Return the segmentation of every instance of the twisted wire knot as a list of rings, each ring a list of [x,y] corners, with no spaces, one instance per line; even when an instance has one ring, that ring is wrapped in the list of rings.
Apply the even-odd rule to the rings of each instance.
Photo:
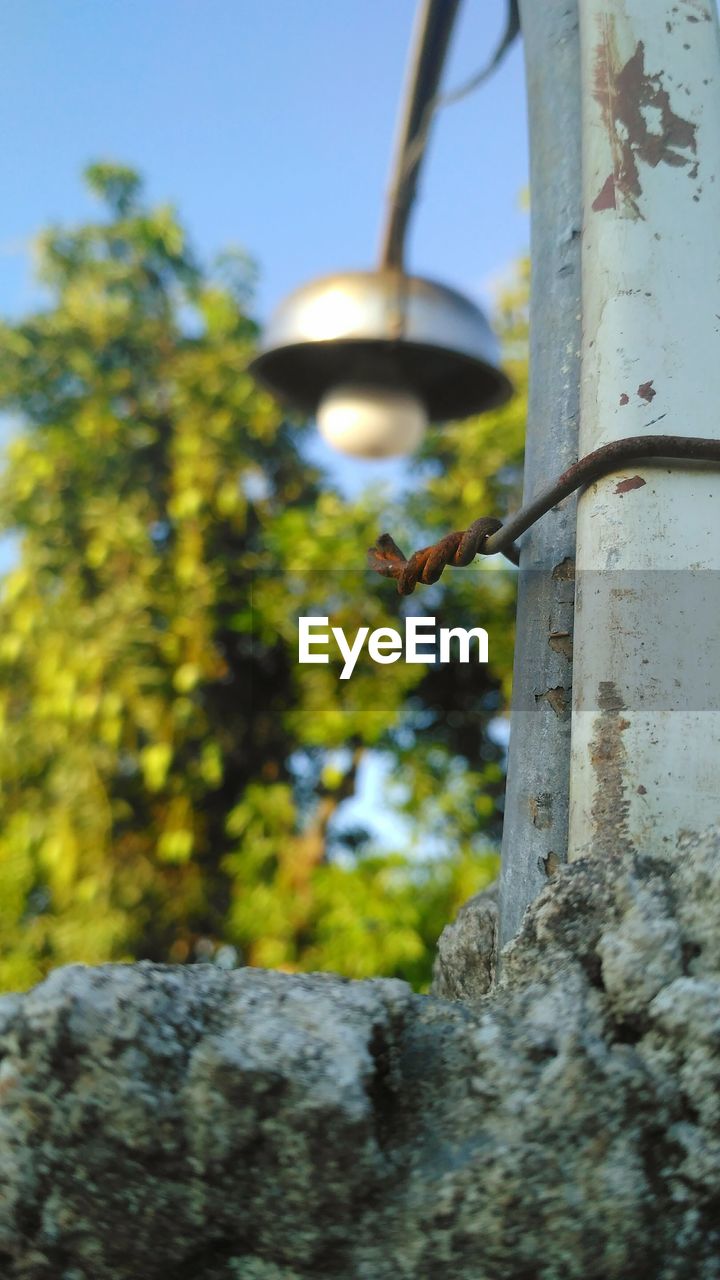
[[[502,522],[492,517],[480,517],[467,530],[451,532],[435,543],[415,552],[407,559],[389,534],[382,534],[368,552],[368,566],[383,576],[396,579],[399,595],[411,595],[418,582],[429,585],[437,581],[446,566],[465,566],[470,564],[477,554],[483,554],[486,540],[502,527]]]
[[[368,553],[368,566],[382,575],[397,579],[399,594],[410,595],[418,582],[434,583],[448,564],[460,566],[469,564],[476,554],[493,554],[500,552],[515,565],[519,564],[520,550],[515,540],[564,499],[582,487],[614,473],[627,464],[650,464],[673,460],[693,463],[704,462],[720,469],[720,439],[688,436],[644,435],[613,440],[593,451],[570,466],[550,485],[535,496],[504,523],[491,517],[478,518],[467,530],[448,534],[437,543],[414,553],[408,561],[390,536],[384,533]],[[632,477],[631,488],[641,487],[646,483],[642,477]],[[626,493],[621,482],[614,492]]]

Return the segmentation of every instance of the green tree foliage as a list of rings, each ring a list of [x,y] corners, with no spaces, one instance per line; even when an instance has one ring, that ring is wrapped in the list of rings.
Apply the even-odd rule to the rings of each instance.
[[[247,313],[250,272],[242,254],[227,254],[210,269],[199,264],[171,207],[147,208],[137,174],[118,166],[96,163],[85,176],[106,210],[92,225],[47,231],[39,244],[39,272],[49,296],[46,308],[0,330],[0,406],[19,423],[0,482],[0,525],[18,537],[18,561],[3,583],[0,605],[0,987],[24,988],[59,963],[139,959],[181,962],[227,957],[232,946],[242,962],[293,969],[331,968],[347,975],[396,974],[426,985],[434,940],[455,906],[493,876],[502,788],[501,752],[487,731],[509,685],[513,582],[491,564],[447,576],[420,601],[402,602],[391,584],[363,571],[364,552],[388,517],[377,494],[347,503],[304,455],[305,428],[287,422],[245,372],[257,335]],[[418,465],[416,495],[390,516],[393,533],[415,545],[484,511],[499,511],[516,492],[524,413],[525,288],[522,279],[501,320],[516,349],[514,372],[521,392],[509,410],[434,435]],[[491,631],[490,667],[360,664],[351,681],[338,682],[339,667],[297,665],[297,615],[327,614],[348,629],[394,622],[407,607],[436,613],[444,625],[482,623]],[[389,779],[387,805],[405,815],[413,849],[378,852],[361,823],[350,828],[342,813],[370,750],[380,754]]]

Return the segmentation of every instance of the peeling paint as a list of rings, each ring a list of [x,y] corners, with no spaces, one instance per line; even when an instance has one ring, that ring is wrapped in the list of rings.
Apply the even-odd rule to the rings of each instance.
[[[615,185],[614,176],[611,172],[605,181],[600,191],[592,204],[593,211],[598,212],[608,209],[616,209]]]
[[[534,694],[536,704],[547,703],[558,718],[563,719],[567,719],[570,714],[570,708],[568,696],[568,691],[562,686],[558,686],[547,690],[541,694]]]
[[[547,829],[552,826],[553,808],[553,794],[549,792],[544,792],[536,796],[530,796],[529,801],[529,806],[531,821],[534,827],[538,829]]]
[[[643,218],[640,203],[642,192],[639,162],[654,168],[661,163],[674,167],[688,167],[697,149],[697,126],[674,110],[663,82],[663,72],[648,73],[645,68],[645,44],[639,40],[630,58],[621,66],[614,17],[604,14],[600,20],[601,38],[596,47],[594,97],[600,106],[612,149],[613,166],[591,206],[595,212],[616,208],[624,216]]]
[[[677,0],[678,12],[650,4],[589,0],[581,6],[583,119],[584,233],[581,317],[583,328],[579,455],[583,456],[621,437],[675,431],[717,436],[720,247],[720,63],[717,4],[704,4],[712,20],[688,25],[685,16],[701,12]],[[712,645],[693,623],[702,610],[684,604],[681,591],[668,591],[669,570],[696,573],[720,568],[716,502],[720,488],[703,470],[659,458],[636,477],[637,458],[621,462],[605,483],[588,486],[578,501],[578,589],[583,601],[575,616],[569,844],[572,859],[598,851],[605,857],[630,844],[674,848],[677,830],[717,820],[720,719],[711,725],[699,686]],[[592,213],[589,208],[611,174],[616,210]],[[564,660],[558,659],[553,681],[565,682]],[[625,597],[615,591],[615,582],[633,590]],[[682,704],[684,718],[668,713]]]
[[[627,708],[614,682],[603,681],[599,683],[598,698],[599,714],[595,722],[595,734],[590,745],[590,759],[595,777],[595,788],[591,811],[593,852],[597,854],[612,854],[633,849],[629,831],[629,799],[626,793],[627,754],[622,735],[631,723],[622,714]]]
[[[615,494],[622,495],[635,489],[645,486],[647,482],[638,475],[619,481],[614,490]]]
[[[561,860],[555,852],[550,850],[545,858],[539,857],[537,862],[538,868],[549,880],[555,876],[562,865]]]
[[[712,16],[707,7],[701,0],[684,0],[685,4],[689,7],[693,8],[698,16],[685,15],[688,22],[698,22],[703,21],[708,22],[712,21]]]
[[[573,644],[572,637],[568,631],[551,632],[548,638],[549,645],[553,651],[562,654],[568,661],[572,661],[573,653]]]
[[[552,573],[552,580],[558,580],[571,581],[575,579],[575,560],[570,557],[566,557],[554,567]]]

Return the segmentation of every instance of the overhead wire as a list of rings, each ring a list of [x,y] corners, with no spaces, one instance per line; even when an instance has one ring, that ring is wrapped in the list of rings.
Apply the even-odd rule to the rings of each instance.
[[[430,127],[437,112],[466,98],[482,86],[498,68],[520,31],[518,0],[509,0],[507,21],[501,40],[489,61],[477,72],[453,90],[436,96],[427,103],[418,131],[406,152],[403,163],[403,175],[407,174],[417,162],[427,145]]]
[[[461,101],[484,84],[499,66],[520,31],[518,0],[508,0],[506,24],[500,41],[488,62],[477,72],[455,89],[442,94],[436,92],[460,0],[426,0],[421,16],[416,43],[411,62],[411,72],[402,110],[400,136],[389,193],[387,212],[382,234],[380,259],[382,266],[403,268],[405,238],[410,215],[416,197],[418,178],[434,118],[441,109]]]

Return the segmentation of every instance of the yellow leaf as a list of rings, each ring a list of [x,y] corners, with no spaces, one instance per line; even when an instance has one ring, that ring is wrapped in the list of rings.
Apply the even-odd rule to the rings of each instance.
[[[140,764],[146,785],[150,791],[159,791],[165,783],[172,758],[172,749],[169,743],[157,743],[146,747],[140,752]]]
[[[193,835],[192,831],[185,829],[164,832],[159,839],[157,849],[158,856],[162,861],[180,864],[187,862],[191,856],[193,847]]]
[[[196,685],[200,677],[200,671],[197,665],[193,663],[184,663],[177,669],[173,678],[173,683],[176,690],[180,693],[186,693],[192,690]]]

